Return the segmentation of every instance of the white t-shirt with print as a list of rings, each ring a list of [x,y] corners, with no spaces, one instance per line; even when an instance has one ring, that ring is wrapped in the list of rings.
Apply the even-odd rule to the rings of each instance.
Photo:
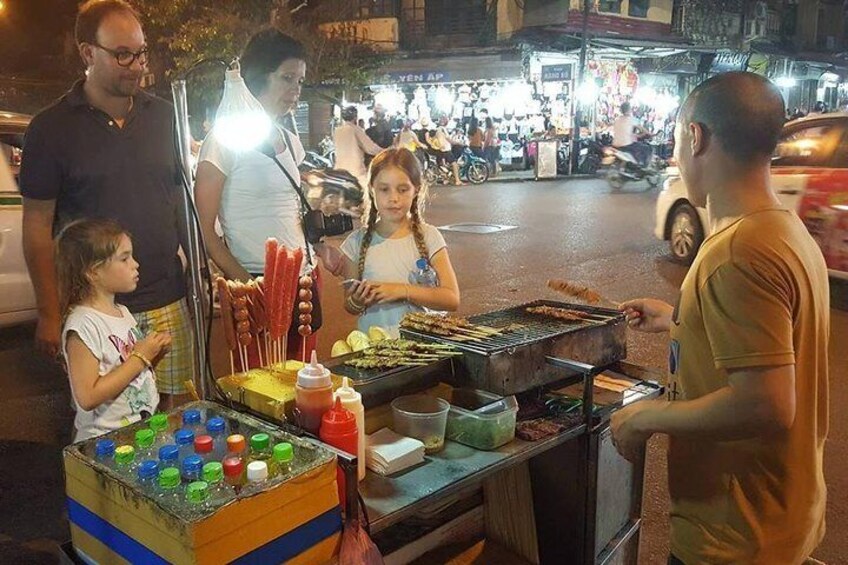
[[[63,354],[68,358],[67,340],[70,333],[75,332],[99,362],[98,372],[101,377],[128,360],[136,341],[142,337],[137,328],[136,320],[125,306],[119,305],[122,317],[111,316],[86,306],[74,306],[66,319],[62,335]],[[76,410],[75,425],[77,432],[74,441],[82,441],[125,426],[138,421],[142,418],[142,412],[153,413],[158,405],[159,397],[152,370],[144,369],[116,399],[106,402],[90,411],[81,410],[75,398]]]
[[[410,274],[416,270],[415,264],[420,257],[413,235],[398,239],[385,239],[375,232],[366,254],[366,258],[363,279],[375,282],[400,283],[408,283]],[[377,304],[370,307],[359,317],[358,324],[359,329],[366,332],[370,326],[379,326],[387,330],[392,337],[399,337],[399,322],[407,312],[424,311],[424,308],[404,302],[393,302],[385,304]],[[422,231],[430,259],[439,251],[446,247],[445,240],[437,228],[428,224],[422,224]],[[352,233],[341,246],[341,250],[354,264],[358,266],[360,247],[366,228],[360,228]]]
[[[271,236],[290,249],[303,248],[305,243],[300,217],[300,199],[290,181],[272,159],[256,150],[237,152],[219,143],[211,132],[202,145],[198,162],[208,161],[226,177],[221,198],[219,218],[225,241],[232,254],[249,273],[263,273],[265,261],[265,240]],[[296,183],[301,183],[298,165],[305,158],[305,151],[297,135],[279,128],[287,148],[276,157]]]

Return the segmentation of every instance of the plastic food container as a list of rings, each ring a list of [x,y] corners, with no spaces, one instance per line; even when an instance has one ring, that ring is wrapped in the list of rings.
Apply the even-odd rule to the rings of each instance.
[[[445,434],[448,412],[451,406],[448,402],[440,398],[424,395],[411,395],[398,398],[391,402],[393,417],[393,428],[396,433],[417,439],[424,443],[426,453],[431,454],[442,450],[444,446]]]
[[[518,404],[514,396],[504,397],[475,389],[454,389],[451,394],[446,433],[448,439],[482,450],[493,450],[512,441],[515,436],[516,418],[518,410]]]

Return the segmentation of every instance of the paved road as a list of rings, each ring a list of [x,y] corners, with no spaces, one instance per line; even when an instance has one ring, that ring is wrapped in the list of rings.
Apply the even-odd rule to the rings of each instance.
[[[686,269],[667,260],[665,243],[656,241],[652,235],[654,192],[642,192],[638,185],[619,194],[610,194],[605,185],[598,181],[491,183],[480,187],[436,188],[425,216],[435,226],[469,221],[513,225],[519,228],[494,235],[445,233],[462,292],[462,313],[479,312],[548,296],[543,282],[556,277],[582,281],[615,300],[648,295],[674,301]],[[0,375],[3,396],[0,400],[0,561],[8,562],[41,558],[50,563],[51,540],[64,540],[68,534],[63,512],[60,447],[70,439],[71,415],[68,404],[68,389],[60,372],[31,352],[31,327],[0,332]],[[829,534],[816,556],[834,564],[847,555],[848,473],[838,464],[848,457],[848,413],[837,409],[848,396],[848,362],[834,354],[831,359],[832,415],[826,462],[831,499],[828,511]],[[665,564],[667,537],[664,443],[657,437],[650,445],[644,515],[645,519],[640,564]],[[326,308],[321,350],[326,356],[333,341],[345,335],[354,325],[354,320],[340,310],[339,288],[329,280],[324,301]],[[648,366],[665,367],[666,344],[662,337],[630,334],[628,360]],[[848,313],[834,310],[832,344],[845,343],[848,338]]]

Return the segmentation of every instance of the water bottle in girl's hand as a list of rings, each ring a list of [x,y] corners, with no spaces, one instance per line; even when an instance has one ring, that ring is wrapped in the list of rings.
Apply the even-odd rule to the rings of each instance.
[[[427,259],[419,258],[416,262],[416,267],[410,274],[408,283],[424,287],[438,287],[439,285],[438,275],[432,267]]]

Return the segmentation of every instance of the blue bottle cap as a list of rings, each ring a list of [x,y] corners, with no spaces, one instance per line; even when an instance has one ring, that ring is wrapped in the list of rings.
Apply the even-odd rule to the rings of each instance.
[[[420,270],[424,270],[429,266],[429,262],[425,259],[423,258],[419,258],[416,262],[416,268]]]
[[[181,446],[186,445],[192,445],[194,442],[194,434],[192,430],[180,429],[175,434],[175,438],[177,445]]]
[[[137,471],[138,480],[152,479],[158,477],[159,470],[159,466],[158,462],[150,460],[146,460],[140,464]]]
[[[207,431],[216,433],[223,432],[225,428],[225,422],[223,418],[215,417],[208,420],[206,427],[207,427]]]
[[[199,410],[193,409],[185,410],[182,415],[182,420],[184,425],[196,424],[200,423],[201,419],[201,414]]]
[[[159,450],[159,457],[160,461],[166,462],[170,462],[178,460],[179,454],[179,450],[178,446],[174,445],[164,445]]]
[[[101,439],[96,442],[95,447],[95,452],[97,457],[104,457],[113,456],[115,451],[116,445],[114,441],[110,439]]]
[[[201,473],[203,465],[203,461],[201,457],[196,455],[186,456],[182,463],[183,474],[193,473]]]

